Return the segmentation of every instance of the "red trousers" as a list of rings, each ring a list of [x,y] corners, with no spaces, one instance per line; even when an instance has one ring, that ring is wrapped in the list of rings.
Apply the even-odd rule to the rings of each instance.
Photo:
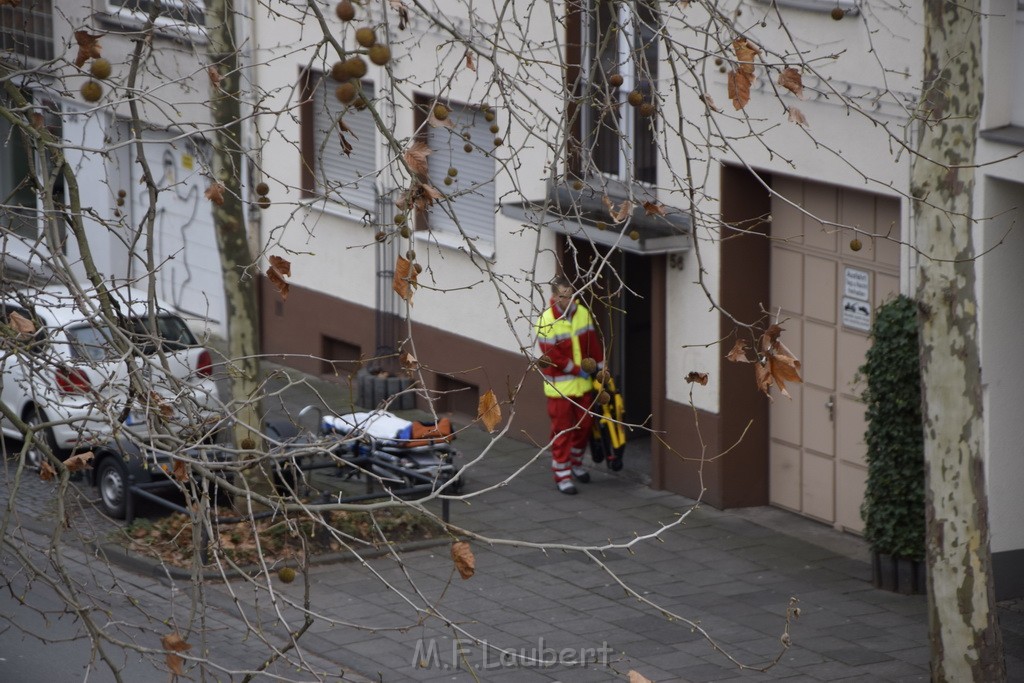
[[[593,401],[592,394],[581,397],[573,398],[547,398],[547,409],[551,422],[551,437],[552,469],[556,483],[571,476],[571,466],[582,466],[582,459],[588,445],[592,419],[589,409]]]

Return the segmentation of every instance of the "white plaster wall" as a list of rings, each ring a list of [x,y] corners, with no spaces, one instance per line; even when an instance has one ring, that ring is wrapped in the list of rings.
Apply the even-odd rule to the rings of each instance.
[[[988,217],[978,228],[977,251],[988,250],[979,260],[980,323],[984,404],[986,471],[992,551],[997,552],[1024,548],[1024,526],[1020,523],[1022,511],[1020,491],[1024,489],[1024,423],[1020,416],[1020,407],[1024,401],[1024,363],[1020,362],[1017,340],[1024,338],[1024,317],[1020,313],[1020,295],[1024,290],[1024,270],[1019,266],[1024,260],[1024,233],[1020,230],[1024,216],[1024,184],[987,177],[982,180],[979,194],[983,201],[979,215]]]
[[[314,59],[307,45],[316,38],[311,22],[257,21],[256,37],[260,84],[278,86],[270,106],[294,112],[291,116],[261,118],[262,161],[275,205],[262,214],[264,241],[270,244],[268,253],[285,255],[292,263],[292,282],[371,307],[376,292],[374,231],[332,206],[304,206],[299,197],[299,160],[296,92],[286,89],[297,81],[300,65],[313,62],[327,68],[337,57]],[[412,247],[424,269],[408,312],[412,319],[511,351],[533,347],[532,322],[547,293],[537,294],[531,284],[534,278],[545,283],[556,270],[550,256],[555,237],[547,233],[540,235],[498,214],[494,245],[478,245],[488,258],[472,257],[454,241],[419,231],[409,240],[400,239],[399,254]],[[549,74],[545,63],[522,62],[514,55],[497,55],[503,70],[525,69],[538,86],[534,101],[535,114],[512,119],[492,78],[493,70],[486,59],[475,59],[475,70],[465,66],[465,54],[446,45],[447,36],[416,20],[403,32],[395,27],[395,16],[389,13],[393,74],[404,83],[405,91],[396,97],[396,112],[381,109],[403,149],[413,135],[414,118],[409,107],[413,93],[434,94],[435,74],[455,73],[440,95],[458,102],[488,103],[495,108],[505,144],[495,150],[497,198],[520,202],[519,186],[526,197],[542,199],[552,155],[548,144],[560,122],[557,82],[561,74]],[[525,9],[508,5],[501,21],[518,21],[537,44],[532,54],[540,59],[561,49],[550,40],[550,16],[546,5],[540,16],[521,14]],[[384,146],[378,159],[390,172],[382,177],[383,189],[406,184],[398,164],[393,163],[394,149]],[[488,35],[487,16],[478,16],[471,24],[448,11],[440,14],[451,20],[456,30]],[[379,89],[392,87],[379,67],[368,73]],[[330,11],[327,21],[336,29],[341,25]],[[354,26],[377,22],[359,19]]]

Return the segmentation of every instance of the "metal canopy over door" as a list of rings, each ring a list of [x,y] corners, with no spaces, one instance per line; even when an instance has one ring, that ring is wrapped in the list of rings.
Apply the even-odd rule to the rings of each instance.
[[[770,409],[770,503],[859,533],[864,527],[859,513],[867,479],[864,406],[856,396],[862,389],[853,382],[869,346],[869,330],[875,307],[899,293],[899,200],[812,182],[776,177],[773,187],[784,199],[772,199],[771,312],[782,320],[782,339],[801,360],[804,384],[788,385],[792,400],[777,395]],[[869,234],[891,235],[892,239],[875,239],[859,234],[860,250],[853,249],[854,231],[829,224],[857,226]]]

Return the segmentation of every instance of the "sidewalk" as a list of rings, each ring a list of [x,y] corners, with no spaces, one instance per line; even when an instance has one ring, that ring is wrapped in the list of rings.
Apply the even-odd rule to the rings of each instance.
[[[674,494],[650,490],[631,477],[608,472],[603,465],[592,467],[593,480],[576,497],[558,494],[551,481],[548,456],[512,439],[496,440],[473,428],[457,440],[464,464],[485,453],[470,469],[466,500],[451,503],[451,522],[467,531],[476,560],[476,575],[461,581],[446,546],[367,561],[312,568],[313,608],[323,618],[302,641],[314,652],[333,651],[335,658],[370,679],[386,681],[593,681],[624,680],[631,669],[651,680],[692,682],[756,680],[819,681],[929,681],[926,602],[924,596],[905,596],[872,589],[866,544],[857,538],[773,508],[718,511]],[[1024,614],[1016,602],[1000,608],[1010,681],[1024,681]],[[236,585],[256,615],[273,618],[265,598]],[[781,647],[790,598],[797,598],[801,616],[790,625],[790,648]],[[760,669],[781,654],[779,662],[765,673],[743,669],[735,662]],[[707,632],[707,638],[677,618],[692,620]],[[285,589],[298,599],[300,581]],[[656,539],[648,537],[664,525],[670,525]]]

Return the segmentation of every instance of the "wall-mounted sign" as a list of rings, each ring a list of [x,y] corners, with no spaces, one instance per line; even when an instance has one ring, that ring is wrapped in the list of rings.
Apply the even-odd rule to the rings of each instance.
[[[871,321],[871,307],[867,302],[849,297],[843,297],[841,307],[843,325],[849,328],[865,332],[870,331]]]
[[[854,268],[846,267],[844,281],[844,297],[855,299],[862,301],[869,301],[870,287],[870,272]]]

